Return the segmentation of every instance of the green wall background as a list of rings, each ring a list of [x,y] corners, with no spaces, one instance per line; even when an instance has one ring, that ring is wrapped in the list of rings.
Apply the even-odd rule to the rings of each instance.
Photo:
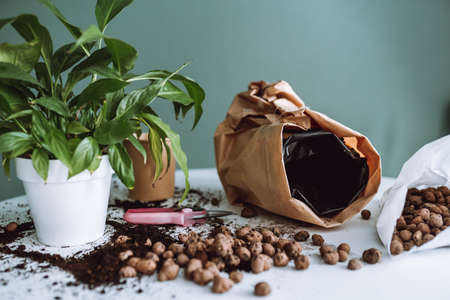
[[[156,109],[182,136],[183,146],[188,155],[191,168],[214,167],[213,134],[218,123],[222,121],[234,95],[246,89],[249,82],[255,80],[275,81],[281,79],[288,81],[311,108],[321,111],[368,136],[382,156],[383,176],[396,176],[405,160],[424,144],[450,132],[450,1],[396,0],[348,0],[344,1],[326,0],[317,1],[281,0],[193,0],[189,1],[179,0],[137,0],[110,24],[107,34],[123,39],[136,47],[140,53],[136,72],[159,68],[174,69],[183,62],[193,60],[192,65],[183,73],[198,80],[207,92],[203,118],[194,132],[190,131],[192,120],[191,116],[183,123],[175,121],[170,106],[165,103],[157,104]],[[26,12],[35,13],[52,34],[54,47],[73,40],[65,28],[36,0],[1,0],[0,19]],[[66,1],[53,0],[70,21],[84,29],[95,22],[94,12],[95,0]],[[13,175],[11,182],[0,174],[0,200],[24,193],[21,184]],[[0,42],[21,42],[21,38],[11,29],[2,30]]]

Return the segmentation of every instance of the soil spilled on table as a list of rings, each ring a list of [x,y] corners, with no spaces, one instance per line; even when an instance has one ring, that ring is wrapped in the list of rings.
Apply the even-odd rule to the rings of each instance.
[[[175,241],[166,233],[156,227],[143,225],[137,226],[131,226],[128,224],[123,224],[113,221],[108,221],[107,224],[112,225],[115,229],[115,233],[112,239],[114,241],[119,235],[124,235],[130,238],[125,245],[115,245],[112,241],[106,244],[98,247],[89,253],[80,257],[64,258],[59,255],[51,254],[47,254],[35,251],[26,251],[24,247],[20,247],[13,249],[8,246],[4,246],[0,247],[0,252],[4,254],[12,254],[17,257],[30,259],[33,261],[41,263],[45,262],[69,272],[78,280],[71,285],[77,285],[82,282],[92,288],[102,285],[119,284],[120,282],[119,270],[125,263],[118,259],[118,254],[126,249],[132,250],[135,255],[143,258],[150,248],[144,246],[146,240],[149,238],[153,241],[160,241],[167,246]]]

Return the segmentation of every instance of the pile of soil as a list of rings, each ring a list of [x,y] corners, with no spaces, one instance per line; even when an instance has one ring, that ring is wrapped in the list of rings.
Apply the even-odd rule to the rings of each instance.
[[[60,268],[72,274],[76,280],[72,285],[85,284],[90,288],[94,288],[101,285],[120,284],[119,270],[125,264],[118,259],[118,254],[123,251],[125,246],[115,245],[111,242],[98,247],[89,253],[81,257],[73,257],[66,259],[59,255],[47,254],[35,251],[26,251],[24,246],[13,249],[7,245],[0,247],[0,252],[4,254],[12,254],[16,257],[25,258],[41,263],[45,262],[49,264]],[[150,249],[144,246],[146,239],[149,238],[153,241],[160,241],[167,246],[175,241],[169,235],[167,230],[162,230],[161,227],[156,227],[148,225],[132,226],[128,224],[123,224],[113,221],[108,221],[107,224],[112,225],[115,229],[115,233],[112,239],[113,240],[120,235],[125,235],[131,238],[125,249],[130,249],[138,256],[144,256]],[[19,226],[16,232],[18,236],[24,233],[26,226]],[[0,238],[4,239],[2,233]]]

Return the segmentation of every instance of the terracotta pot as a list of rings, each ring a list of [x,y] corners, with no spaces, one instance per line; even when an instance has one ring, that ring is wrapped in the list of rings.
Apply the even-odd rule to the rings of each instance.
[[[130,198],[144,202],[157,201],[166,199],[171,197],[174,195],[175,175],[175,162],[172,154],[168,170],[166,170],[168,162],[167,153],[163,148],[162,161],[163,159],[163,172],[154,184],[153,182],[152,184],[155,172],[155,162],[151,154],[148,138],[148,134],[144,133],[138,138],[145,148],[147,153],[147,163],[144,163],[144,160],[142,156],[132,144],[127,139],[124,144],[133,162],[135,181],[135,188],[129,192]],[[168,139],[167,142],[170,148],[170,142]]]

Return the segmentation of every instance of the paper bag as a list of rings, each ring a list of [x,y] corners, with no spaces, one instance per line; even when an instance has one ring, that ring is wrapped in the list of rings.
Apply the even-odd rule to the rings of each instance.
[[[381,167],[379,155],[366,137],[359,133],[318,112],[309,109],[295,93],[287,82],[280,81],[271,85],[262,81],[250,83],[248,91],[238,94],[233,101],[223,122],[219,124],[214,137],[217,170],[230,204],[247,203],[255,205],[274,213],[324,227],[334,227],[340,225],[357,213],[370,201],[376,192],[380,183],[381,175]],[[350,147],[366,159],[369,170],[367,184],[364,189],[350,205],[332,217],[320,217],[307,205],[298,199],[292,197],[283,160],[283,139],[297,132],[304,132],[312,129],[320,129],[330,132],[343,139],[346,145]]]
[[[393,186],[384,193],[381,200],[383,207],[380,215],[377,221],[377,232],[388,253],[390,253],[390,245],[396,224],[397,219],[401,216],[403,210],[408,189],[414,187],[420,189],[428,187],[446,186],[450,188],[450,134],[422,147],[404,164]],[[436,248],[450,245],[450,230],[448,229],[438,233],[434,239],[425,243],[419,247],[415,246],[406,252],[411,252]]]

